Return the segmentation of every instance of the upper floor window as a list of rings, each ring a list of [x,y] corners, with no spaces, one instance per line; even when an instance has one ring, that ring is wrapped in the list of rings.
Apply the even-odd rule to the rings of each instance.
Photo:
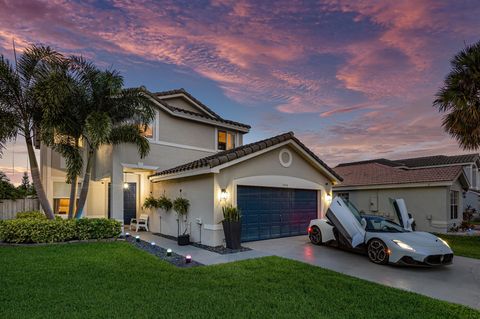
[[[217,149],[220,150],[229,150],[235,148],[235,144],[236,134],[233,132],[226,131],[222,130],[218,130],[217,143]]]
[[[154,139],[156,127],[155,122],[156,124],[156,118],[154,118],[149,124],[145,126],[143,125],[140,126],[140,130],[142,131],[142,135],[147,138],[152,139]]]
[[[452,219],[456,219],[458,218],[458,214],[459,196],[459,191],[452,191],[454,190],[450,191],[450,218]]]

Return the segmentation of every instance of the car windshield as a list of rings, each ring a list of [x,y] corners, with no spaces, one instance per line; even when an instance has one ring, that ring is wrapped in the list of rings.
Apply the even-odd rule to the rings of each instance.
[[[403,227],[393,222],[382,217],[376,216],[363,216],[367,222],[366,231],[371,232],[397,233],[406,231]]]

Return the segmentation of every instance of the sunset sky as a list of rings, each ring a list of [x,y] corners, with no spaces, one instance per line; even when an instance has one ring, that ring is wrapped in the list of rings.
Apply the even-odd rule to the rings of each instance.
[[[449,69],[449,59],[464,46],[480,40],[480,7],[478,1],[322,1],[234,1],[222,0],[200,1],[44,1],[0,0],[0,53],[12,59],[12,38],[20,48],[30,43],[48,44],[66,54],[82,54],[103,68],[112,67],[122,72],[127,87],[145,85],[151,92],[183,87],[223,117],[253,125],[245,140],[249,142],[290,130],[331,166],[347,161],[379,157],[396,158],[427,155],[461,153],[455,142],[444,133],[440,125],[441,115],[431,106],[435,93]],[[18,181],[27,164],[24,145],[19,139],[13,148],[11,143],[0,160],[0,169],[12,176],[12,162],[16,172],[12,179]]]

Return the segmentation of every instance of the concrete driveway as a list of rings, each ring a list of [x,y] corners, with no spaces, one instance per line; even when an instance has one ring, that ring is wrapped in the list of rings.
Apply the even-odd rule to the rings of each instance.
[[[447,301],[466,305],[480,310],[480,260],[455,256],[453,265],[436,268],[417,268],[393,266],[382,266],[371,263],[366,256],[339,250],[334,248],[322,246],[316,246],[310,243],[307,236],[299,236],[246,243],[242,244],[266,255],[275,255],[304,262],[377,283],[418,293],[435,298]]]

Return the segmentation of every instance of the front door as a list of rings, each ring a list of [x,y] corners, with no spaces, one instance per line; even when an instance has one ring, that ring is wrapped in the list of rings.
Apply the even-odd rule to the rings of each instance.
[[[123,217],[124,215],[124,224],[129,225],[132,218],[136,218],[136,210],[137,204],[136,206],[137,201],[136,196],[136,183],[128,183],[128,188],[124,188],[123,192],[124,212]],[[110,205],[111,197],[111,185],[109,182],[108,187],[108,217],[111,218],[111,203]]]
[[[123,198],[124,204],[124,224],[126,225],[130,225],[130,222],[132,218],[136,218],[137,199],[136,196],[136,183],[128,183],[128,188],[124,188],[124,194]]]

